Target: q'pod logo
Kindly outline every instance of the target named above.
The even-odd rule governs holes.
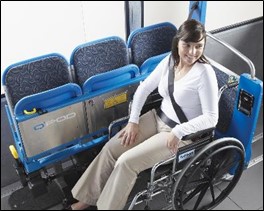
[[[52,125],[56,123],[61,123],[70,119],[74,118],[77,115],[75,114],[77,113],[73,112],[68,114],[55,118],[57,119],[52,119],[45,122],[40,123],[34,126],[33,127],[34,130],[37,131],[35,130],[40,130],[44,128]]]

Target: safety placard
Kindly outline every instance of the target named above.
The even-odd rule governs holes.
[[[113,96],[104,100],[104,109],[107,109],[120,104],[126,102],[127,102],[127,92],[123,92],[123,93],[116,95]]]

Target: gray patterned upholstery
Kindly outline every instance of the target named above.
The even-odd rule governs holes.
[[[6,86],[9,98],[13,108],[20,99],[24,97],[60,86],[70,82],[70,77],[68,69],[68,64],[66,60],[62,57],[56,54],[50,54],[48,55],[29,60],[18,63],[10,66],[6,71],[4,82]]]
[[[112,70],[126,65],[130,62],[128,60],[128,55],[127,48],[125,42],[121,38],[117,37],[111,37],[99,40],[82,45],[76,48],[73,52],[71,58],[71,65],[73,65],[76,79],[78,84],[81,85],[89,78],[94,75]]]
[[[231,88],[226,90],[225,90],[222,95],[219,102],[219,118],[218,123],[216,127],[220,132],[226,132],[229,127],[233,114],[236,97],[237,88]],[[228,75],[215,67],[213,67],[215,71],[218,83],[218,85],[219,89],[228,82],[229,75]]]
[[[131,50],[131,63],[138,65],[140,67],[143,63],[144,61],[153,56],[159,55],[167,52],[171,51],[171,46],[172,40],[175,35],[177,30],[175,26],[171,24],[166,22],[166,23],[157,24],[139,29],[138,29],[131,33],[128,39],[128,45]]]

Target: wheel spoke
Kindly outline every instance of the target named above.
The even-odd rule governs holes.
[[[214,204],[215,202],[215,195],[213,185],[210,181],[210,190],[213,202]]]
[[[200,193],[193,209],[193,210],[197,210],[198,207],[200,203],[204,197],[207,190],[209,186],[209,185],[206,186],[201,189],[203,189]]]
[[[203,190],[204,186],[203,184],[199,185],[188,195],[189,196],[185,198],[183,202],[183,204],[185,204],[189,201],[196,195],[201,191]]]

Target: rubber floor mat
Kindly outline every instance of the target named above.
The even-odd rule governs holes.
[[[51,208],[51,207],[61,203],[63,199],[62,194],[58,187],[55,183],[51,183],[48,187],[48,192],[36,198],[34,198],[28,187],[25,187],[16,191],[12,193],[9,199],[9,204],[12,210],[45,210]]]

